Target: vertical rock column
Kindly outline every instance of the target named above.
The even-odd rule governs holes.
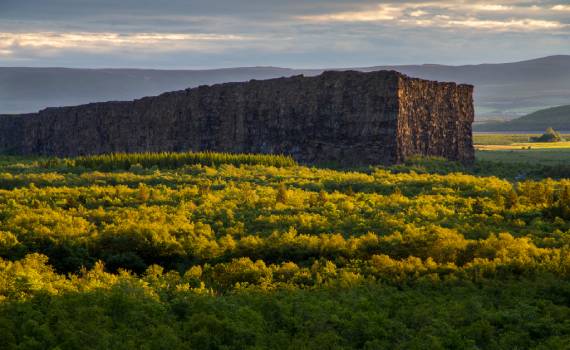
[[[453,83],[443,83],[409,78],[404,76],[400,80],[399,97],[398,144],[397,160],[402,161],[413,155],[432,156],[440,156],[448,159],[471,163],[474,159],[474,151],[472,141],[472,124],[474,119],[473,96],[473,86]]]

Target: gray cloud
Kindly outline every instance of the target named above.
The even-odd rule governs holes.
[[[99,67],[119,67],[130,66],[168,68],[196,68],[230,66],[275,65],[298,67],[340,67],[365,65],[432,62],[450,64],[509,61],[553,54],[568,54],[570,46],[570,8],[561,1],[448,1],[280,0],[191,0],[0,0],[0,65]]]

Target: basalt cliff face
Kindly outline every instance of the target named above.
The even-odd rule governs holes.
[[[211,151],[289,154],[302,163],[315,164],[324,163],[346,165],[387,164],[400,162],[412,155],[432,155],[467,162],[474,158],[471,129],[474,115],[472,94],[473,86],[443,83],[414,79],[393,71],[380,71],[368,73],[347,72],[327,72],[315,77],[299,76],[242,83],[229,83],[178,91],[132,101],[96,103],[72,107],[49,108],[33,114],[0,116],[0,152],[13,154],[67,156],[116,152],[177,151]]]

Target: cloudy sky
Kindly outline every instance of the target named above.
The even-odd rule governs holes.
[[[0,0],[0,66],[129,67],[170,68],[206,68],[267,65],[299,68],[368,66],[386,64],[437,63],[446,64],[466,64],[488,62],[507,62],[557,54],[570,54],[570,0],[539,1],[519,0],[497,1],[444,1],[294,0]]]

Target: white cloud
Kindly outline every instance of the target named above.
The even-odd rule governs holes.
[[[444,26],[457,27],[464,27],[476,29],[480,29],[502,31],[529,31],[551,29],[560,29],[568,26],[556,21],[528,19],[506,20],[502,21],[496,20],[483,20],[475,18],[469,18],[471,19],[457,20],[450,20],[442,25]]]
[[[394,20],[402,15],[402,9],[397,7],[387,6],[379,6],[369,10],[342,12],[318,15],[299,16],[298,18],[305,21],[314,22],[363,22],[386,21]]]
[[[559,4],[552,7],[551,9],[555,11],[569,11],[570,13],[570,5],[563,5]]]
[[[545,31],[556,29],[566,29],[568,25],[544,15],[544,8],[514,0],[505,4],[485,2],[475,3],[459,3],[450,1],[428,2],[413,2],[391,3],[376,7],[359,11],[340,12],[298,17],[303,20],[316,23],[331,22],[382,22],[394,26],[410,28],[417,27],[426,28],[430,27],[439,28],[465,28],[469,29],[501,32],[508,31],[516,32]],[[565,5],[556,5],[551,9],[561,11],[570,7]]]
[[[107,32],[103,33],[83,32],[40,32],[20,33],[0,32],[0,54],[9,55],[14,48],[23,49],[44,49],[48,50],[77,49],[89,51],[107,51],[119,48],[126,49],[131,48],[161,50],[172,50],[183,49],[188,50],[197,49],[206,51],[214,46],[210,44],[241,41],[252,39],[243,36],[231,34],[192,34],[170,33],[131,33],[127,34]]]
[[[513,9],[513,7],[499,4],[478,4],[473,6],[474,10],[485,11],[505,11]]]
[[[420,17],[428,14],[428,12],[421,10],[415,10],[410,13],[410,16],[415,17]]]

